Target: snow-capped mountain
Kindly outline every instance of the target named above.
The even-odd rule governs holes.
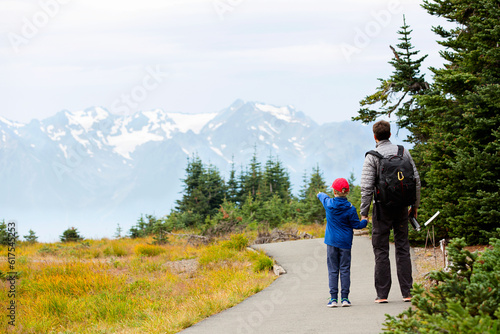
[[[197,153],[205,163],[216,165],[225,176],[234,160],[236,167],[247,166],[256,149],[260,161],[265,162],[270,155],[278,156],[288,169],[296,192],[300,189],[304,171],[310,172],[318,163],[328,183],[337,177],[348,177],[352,170],[359,179],[365,152],[374,146],[371,128],[350,122],[319,124],[291,106],[278,107],[262,103],[237,100],[229,107],[216,113],[196,114],[169,113],[159,109],[122,116],[115,115],[100,107],[94,107],[81,111],[72,112],[64,110],[49,118],[21,124],[0,118],[0,181],[4,190],[0,196],[0,219],[17,219],[22,236],[32,229],[44,240],[56,240],[66,227],[75,226],[87,237],[112,236],[118,223],[126,230],[133,225],[141,213],[168,214],[179,196],[187,157]]]

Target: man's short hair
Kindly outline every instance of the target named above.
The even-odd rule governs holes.
[[[382,120],[377,122],[373,125],[373,132],[377,140],[384,140],[389,139],[391,135],[390,124],[389,122]]]

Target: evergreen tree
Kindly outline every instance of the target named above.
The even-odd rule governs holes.
[[[30,229],[28,232],[28,235],[23,236],[26,242],[27,241],[29,243],[36,243],[38,238],[33,230]]]
[[[423,7],[432,15],[443,17],[457,26],[448,30],[440,26],[432,28],[434,32],[443,39],[439,43],[447,49],[440,53],[446,63],[442,69],[431,68],[435,82],[431,93],[420,96],[417,101],[426,111],[432,125],[428,130],[430,135],[427,141],[417,149],[419,162],[424,181],[425,209],[430,212],[440,210],[442,218],[438,226],[441,236],[450,237],[465,237],[468,243],[486,243],[492,231],[499,226],[500,212],[500,157],[499,153],[500,103],[500,54],[499,50],[500,36],[500,8],[497,1],[487,0],[480,0],[473,2],[461,0],[451,2],[439,1],[424,1]],[[420,126],[425,128],[426,124]]]
[[[188,158],[186,170],[186,178],[183,180],[184,186],[182,199],[176,201],[177,205],[176,209],[181,212],[186,212],[191,211],[195,213],[208,211],[204,204],[206,201],[201,190],[203,182],[204,168],[202,161],[198,156],[193,155],[191,160]]]
[[[169,244],[168,233],[172,231],[172,226],[167,222],[169,221],[156,220],[153,225],[152,230],[153,240],[153,244],[160,245]]]
[[[114,237],[118,239],[122,238],[122,234],[123,230],[121,226],[119,225],[121,224],[117,224],[117,227]]]
[[[257,194],[260,190],[260,185],[261,187],[263,177],[261,168],[261,164],[258,160],[257,155],[257,148],[255,147],[254,153],[251,160],[250,164],[250,168],[248,169],[245,177],[245,181],[242,187],[244,189],[245,193],[249,193],[255,198]]]
[[[354,172],[351,171],[350,176],[348,180],[350,190],[349,193],[348,197],[347,197],[349,201],[357,210],[359,212],[361,201],[361,188],[359,185],[355,185],[356,177],[355,179]]]
[[[184,184],[184,190],[182,199],[177,201],[177,211],[184,214],[183,220],[186,226],[202,225],[207,216],[216,214],[226,195],[226,191],[224,182],[217,168],[212,165],[205,167],[199,156],[193,156],[191,160],[188,158],[188,164],[186,168],[186,178],[183,180]]]
[[[79,232],[78,231],[75,227],[71,227],[66,230],[63,233],[60,237],[61,242],[75,242],[79,241],[84,240],[84,238],[80,236]]]
[[[272,198],[276,195],[280,198],[287,201],[290,199],[291,185],[288,173],[278,158],[275,159],[271,154],[266,163],[261,186],[263,198],[264,200],[268,200]]]
[[[325,217],[326,217],[324,208],[322,204],[317,197],[318,192],[326,192],[326,184],[324,179],[323,174],[318,165],[313,169],[309,181],[306,192],[306,198],[300,202],[302,203],[301,214],[302,220],[306,223],[311,223],[313,222],[320,223],[324,222]]]
[[[486,243],[494,228],[499,226],[500,210],[500,158],[499,154],[500,102],[500,54],[498,46],[500,39],[500,9],[496,1],[488,0],[471,1],[459,0],[452,2],[442,0],[424,1],[423,7],[432,15],[442,17],[457,26],[449,29],[438,26],[432,29],[442,40],[437,42],[447,49],[439,53],[446,62],[443,68],[431,68],[434,82],[429,90],[418,70],[422,58],[410,63],[411,52],[396,52],[392,64],[396,71],[390,80],[383,81],[378,91],[361,102],[362,105],[370,105],[374,102],[381,102],[382,106],[379,111],[361,110],[355,119],[370,122],[380,115],[389,115],[397,108],[398,124],[411,130],[410,141],[415,143],[412,154],[420,174],[422,183],[422,204],[419,213],[424,220],[438,210],[441,212],[440,221],[436,225],[438,236],[448,238],[465,236],[467,243]],[[410,33],[404,25],[401,31],[403,43],[397,45],[400,50],[410,50],[409,43],[403,38]],[[396,103],[391,105],[391,94],[399,94]],[[399,107],[405,94],[411,97]],[[406,60],[407,72],[402,66]],[[419,84],[414,87],[411,81]]]
[[[239,194],[240,192],[238,182],[236,175],[234,160],[234,155],[233,157],[233,161],[232,161],[230,173],[228,182],[227,183],[227,190],[226,199],[230,202],[239,204],[240,202]]]
[[[7,230],[7,225],[3,219],[1,223],[0,221],[0,245],[8,245],[9,243],[9,234]]]
[[[412,134],[409,140],[415,142],[419,142],[426,139],[425,133],[420,133],[419,128],[420,124],[425,117],[424,110],[416,103],[415,96],[422,95],[426,93],[429,88],[429,84],[425,80],[423,74],[420,74],[420,66],[427,56],[426,55],[415,60],[413,58],[418,55],[419,51],[413,51],[414,47],[411,43],[411,39],[410,35],[412,31],[403,16],[403,25],[398,33],[400,36],[400,43],[396,45],[396,49],[390,46],[394,56],[389,63],[393,66],[394,70],[393,74],[387,79],[378,79],[381,83],[376,92],[364,98],[359,104],[363,107],[358,111],[359,115],[353,118],[353,120],[359,120],[366,124],[374,121],[381,116],[390,116],[394,113],[397,117],[397,126],[400,128],[408,128]],[[370,109],[374,106],[380,106],[375,109]]]
[[[216,167],[210,164],[205,170],[201,190],[206,201],[207,211],[200,214],[205,215],[215,215],[223,202],[225,196],[226,190],[224,181]]]
[[[242,164],[240,167],[240,172],[238,178],[238,182],[239,186],[238,193],[237,201],[236,201],[239,205],[240,209],[246,201],[248,194],[246,187],[246,183],[248,172],[248,171],[247,167],[244,171],[243,166]]]
[[[156,217],[152,215],[146,215],[147,222],[142,214],[140,217],[137,221],[136,225],[131,228],[129,232],[131,238],[140,238],[145,237],[152,234],[153,232],[153,228],[157,221]]]
[[[307,170],[304,170],[304,173],[302,178],[303,182],[302,186],[299,192],[299,200],[301,201],[305,200],[307,196],[307,192],[309,183],[309,179],[307,174]]]

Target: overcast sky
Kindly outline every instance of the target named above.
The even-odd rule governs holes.
[[[29,0],[0,0],[0,116],[22,122],[49,117],[64,109],[74,111],[93,106],[102,106],[115,113],[122,114],[157,108],[171,111],[189,113],[213,112],[225,108],[238,98],[248,101],[258,101],[276,105],[293,105],[319,123],[347,120],[357,113],[360,99],[374,91],[378,84],[377,78],[390,76],[392,69],[387,63],[393,55],[388,46],[397,44],[397,30],[402,24],[403,14],[413,30],[413,43],[422,54],[430,54],[423,67],[441,66],[435,34],[431,32],[431,26],[447,23],[426,13],[416,0],[387,1],[369,0],[337,1],[321,0]]]

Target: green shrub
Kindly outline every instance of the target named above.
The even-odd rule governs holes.
[[[137,245],[135,248],[135,253],[138,255],[146,256],[150,257],[159,255],[167,251],[163,248],[164,247],[153,245]]]
[[[253,268],[254,272],[258,272],[272,269],[274,264],[274,261],[270,258],[262,251],[257,251],[249,254],[250,259],[253,261]]]
[[[421,286],[417,284],[414,285],[412,302],[414,309],[409,309],[396,317],[388,316],[384,324],[388,333],[497,333],[500,329],[499,310],[500,300],[500,239],[491,239],[492,250],[488,249],[480,256],[465,249],[465,239],[453,239],[448,249],[449,258],[452,264],[449,271],[442,270],[430,272],[429,278],[436,283],[427,291]]]
[[[240,251],[244,249],[248,246],[249,242],[248,238],[243,234],[239,234],[231,236],[230,240],[226,241],[222,243],[223,247]]]
[[[234,249],[224,246],[224,244],[217,245],[213,245],[205,249],[199,258],[199,265],[206,265],[212,263],[217,263],[234,258],[238,252]]]
[[[257,258],[255,264],[254,262],[253,270],[256,272],[264,271],[268,270],[267,271],[272,269],[274,264],[273,260],[268,257],[265,255],[264,255]]]
[[[38,254],[39,252],[42,256],[47,255],[53,255],[57,254],[58,251],[59,250],[54,247],[52,247],[48,245],[44,245],[38,249]]]
[[[115,256],[120,257],[128,255],[128,252],[126,248],[122,245],[115,242],[111,242],[111,244],[107,247],[105,248],[103,252],[104,256]]]

